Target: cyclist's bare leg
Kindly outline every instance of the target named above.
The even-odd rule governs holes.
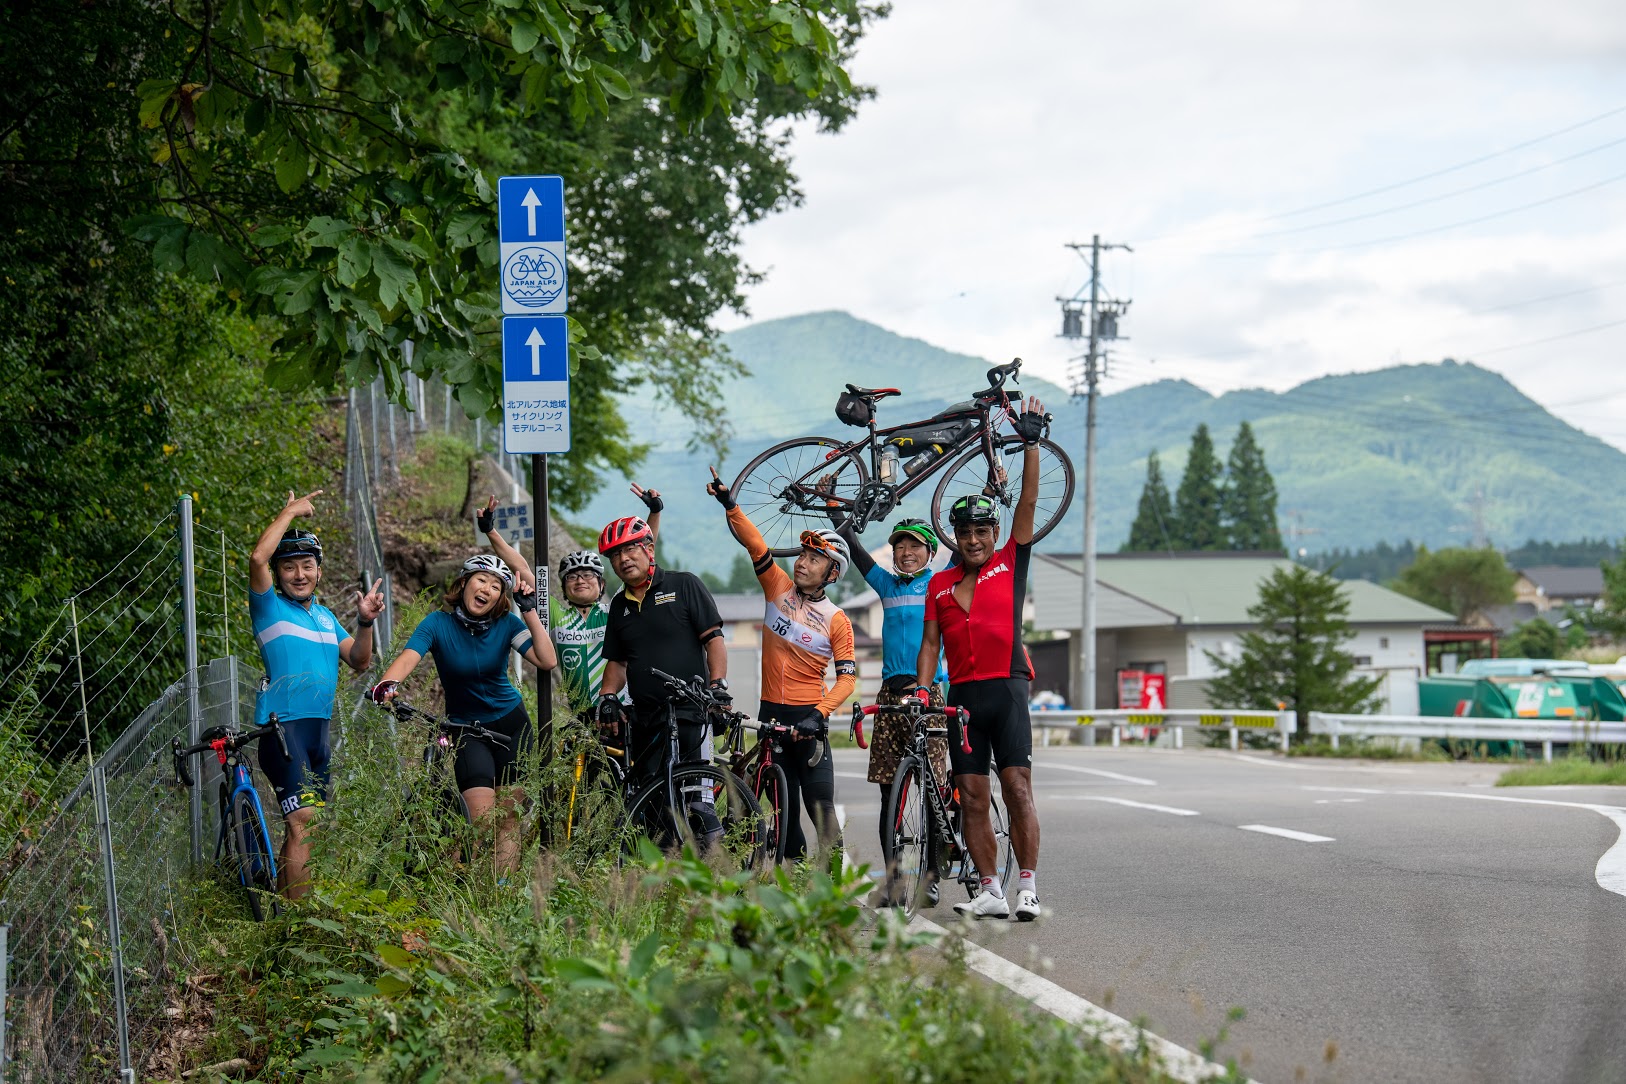
[[[992,876],[997,866],[997,842],[993,831],[990,807],[991,785],[987,774],[967,774],[954,777],[960,792],[964,840],[978,872],[985,877]]]
[[[518,865],[518,810],[524,799],[524,793],[516,788],[505,788],[499,802],[497,790],[487,787],[472,787],[462,792],[472,823],[484,827],[494,821],[494,857],[497,873],[504,874],[511,872]]]
[[[305,895],[310,888],[307,870],[311,846],[308,841],[308,825],[315,813],[315,808],[305,807],[290,812],[285,819],[285,831],[278,872],[279,889],[286,898],[296,899]]]
[[[1012,767],[1001,770],[999,775],[1003,800],[1008,816],[1013,850],[1020,869],[1036,870],[1040,839],[1040,830],[1031,785],[1031,769],[1023,767]],[[985,868],[979,862],[978,869]]]

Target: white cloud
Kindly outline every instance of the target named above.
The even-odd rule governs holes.
[[[752,229],[746,256],[772,273],[751,295],[754,319],[839,307],[903,333],[998,360],[1019,354],[1050,377],[1066,376],[1055,296],[1078,288],[1084,265],[1061,245],[1090,237],[1136,243],[1135,255],[1114,254],[1107,264],[1109,289],[1134,300],[1111,386],[1181,376],[1216,391],[1251,385],[1283,388],[1316,375],[1454,355],[1493,367],[1574,424],[1626,448],[1626,326],[1520,347],[1625,316],[1626,212],[1625,165],[1626,112],[1431,180],[1361,200],[1343,198],[1506,149],[1626,105],[1626,24],[1614,2],[1565,0],[1542,6],[1450,1],[1332,5],[1304,2],[974,3],[969,0],[901,0],[863,44],[854,73],[881,91],[844,133],[797,140],[806,205]],[[1483,189],[1330,228],[1281,233],[1477,186]],[[1458,229],[1425,232],[1545,199],[1550,203]],[[1552,294],[1602,287],[1587,294],[1483,311]]]

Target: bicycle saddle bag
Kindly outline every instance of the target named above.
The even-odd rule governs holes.
[[[859,427],[867,426],[874,419],[874,407],[871,401],[861,396],[848,392],[842,392],[839,397],[835,412],[839,420],[847,425]]]

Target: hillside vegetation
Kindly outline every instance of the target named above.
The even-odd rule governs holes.
[[[1283,393],[1252,389],[1215,396],[1185,381],[1169,380],[1104,395],[1099,407],[1100,544],[1114,550],[1128,534],[1151,450],[1158,450],[1171,489],[1180,477],[1193,428],[1205,422],[1218,440],[1229,442],[1243,419],[1251,422],[1279,491],[1283,530],[1290,544],[1314,551],[1412,539],[1434,547],[1470,542],[1477,501],[1491,541],[1507,545],[1528,538],[1610,537],[1626,533],[1626,507],[1613,497],[1626,485],[1626,454],[1556,419],[1499,375],[1469,363],[1449,361],[1314,379]],[[773,441],[804,434],[855,435],[833,417],[834,402],[844,383],[900,387],[904,394],[881,404],[882,424],[928,415],[984,385],[983,372],[993,361],[957,354],[834,311],[763,322],[728,334],[726,343],[751,376],[730,381],[725,392],[735,436],[722,473],[730,477]],[[726,571],[736,549],[715,509],[700,499],[708,458],[684,450],[688,430],[676,414],[642,399],[626,409],[634,433],[657,444],[643,479],[679,497],[668,518],[667,546],[684,566]],[[1021,389],[1042,396],[1058,418],[1054,435],[1082,465],[1084,411],[1056,385],[1030,375]],[[614,484],[592,502],[582,519],[596,523],[626,511],[625,489]],[[1078,548],[1078,516],[1074,513],[1044,544],[1051,551]],[[1292,537],[1295,524],[1317,533]],[[867,541],[883,544],[877,527]]]

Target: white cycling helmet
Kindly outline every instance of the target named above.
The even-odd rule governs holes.
[[[603,560],[597,552],[587,550],[580,550],[566,554],[559,563],[558,570],[561,584],[572,572],[587,571],[596,575],[602,583],[604,579]]]
[[[501,559],[491,554],[477,554],[467,559],[463,564],[461,572],[464,576],[477,572],[484,572],[498,577],[511,594],[514,588],[514,579],[512,571]]]
[[[805,530],[800,537],[800,545],[831,559],[833,563],[832,574],[827,577],[827,583],[837,582],[845,575],[850,559],[847,544],[840,534],[833,530]]]

